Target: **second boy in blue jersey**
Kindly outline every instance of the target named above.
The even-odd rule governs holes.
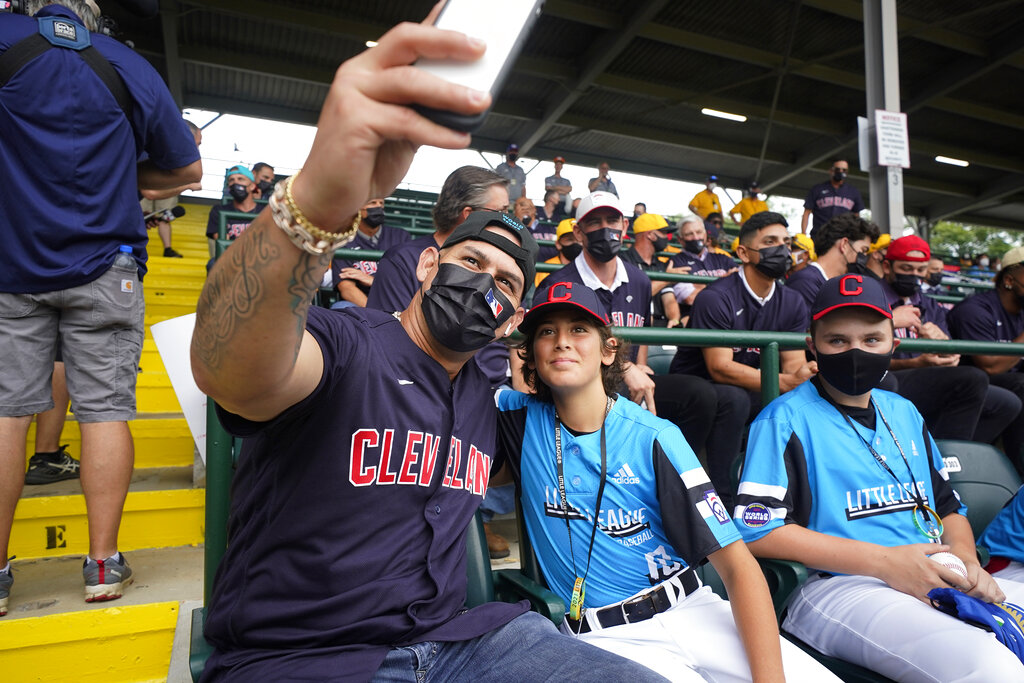
[[[997,582],[980,567],[966,511],[948,482],[942,458],[919,413],[906,398],[875,388],[887,370],[895,346],[891,310],[877,279],[851,273],[825,282],[813,305],[810,347],[817,359],[819,375],[771,403],[752,424],[735,513],[736,523],[755,556],[801,561],[813,572],[791,601],[783,628],[823,653],[859,664],[899,681],[979,681],[1024,680],[1024,667],[1015,655],[986,632],[933,609],[925,597],[931,589],[951,585],[988,602],[1024,599],[1024,585],[1009,581]],[[967,569],[967,578],[928,559],[931,554],[948,551],[960,557]]]

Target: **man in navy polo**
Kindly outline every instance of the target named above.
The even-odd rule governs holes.
[[[46,49],[17,69],[0,89],[0,172],[4,185],[0,198],[0,344],[4,354],[0,376],[0,553],[0,611],[4,615],[13,579],[7,562],[9,534],[25,474],[26,437],[33,414],[52,409],[51,379],[58,340],[62,346],[68,386],[82,434],[81,480],[89,517],[89,551],[84,572],[86,601],[114,600],[131,580],[131,570],[118,551],[118,530],[133,466],[133,446],[127,420],[134,418],[137,367],[143,341],[144,309],[141,281],[146,269],[148,237],[138,199],[138,190],[166,190],[200,180],[202,169],[196,143],[160,76],[144,59],[117,41],[87,29],[97,29],[98,11],[94,3],[74,3],[83,15],[58,2],[42,7],[34,17],[0,13],[0,53],[11,58],[34,40]],[[118,98],[82,55],[92,55],[113,67],[124,90]]]
[[[709,243],[707,230],[704,221],[696,215],[682,217],[677,228],[677,235],[683,250],[671,257],[670,264],[672,268],[689,270],[678,272],[687,272],[692,275],[721,277],[737,270],[736,262],[729,255],[713,252],[714,242]],[[704,289],[704,285],[679,282],[672,287],[680,307],[680,317],[688,316],[694,300],[699,292]]]
[[[1003,267],[995,277],[995,289],[980,291],[957,304],[948,315],[949,330],[955,339],[1024,343],[1024,247],[1016,247],[1005,254],[1002,260]],[[961,358],[963,362],[979,367],[987,373],[991,384],[1009,390],[1024,402],[1024,368],[1019,356],[999,356],[976,354]],[[1005,451],[1020,473],[1024,471],[1024,459],[1021,452],[1024,447],[1024,417],[1019,416],[1001,433]]]
[[[810,235],[813,237],[816,230],[834,216],[844,213],[851,212],[859,214],[865,207],[859,190],[846,182],[849,171],[848,162],[844,159],[834,159],[831,165],[829,180],[814,186],[810,190],[804,203],[805,210],[801,222],[801,232],[808,234],[808,218],[813,215],[813,224]]]
[[[386,219],[383,198],[372,198],[360,210],[360,222],[355,238],[345,248],[356,250],[371,250],[386,251],[391,247],[410,241],[409,232],[383,224]],[[342,301],[358,306],[366,306],[367,296],[373,283],[379,261],[366,259],[353,261],[337,259],[332,264],[332,278],[334,286],[338,291]]]
[[[876,224],[851,213],[844,213],[830,219],[813,235],[813,244],[817,259],[802,269],[790,275],[785,286],[801,294],[809,307],[826,280],[848,273],[866,274],[870,245],[879,238],[880,231]]]
[[[890,374],[882,388],[894,391],[913,402],[935,438],[993,442],[1004,429],[1021,412],[1020,400],[1007,390],[990,385],[986,374],[978,368],[960,362],[960,354],[912,353],[896,349],[890,364]],[[929,245],[920,237],[909,235],[892,241],[883,262],[882,288],[892,310],[896,338],[949,339],[946,309],[920,290],[931,257]]]
[[[577,208],[577,222],[572,230],[585,248],[575,259],[540,283],[535,298],[540,301],[548,284],[555,282],[578,282],[593,289],[604,306],[613,326],[634,327],[651,326],[651,281],[644,272],[618,255],[626,227],[626,221],[617,196],[608,192],[598,191],[584,197]],[[699,378],[674,375],[655,375],[646,364],[647,346],[634,347],[625,375],[626,388],[631,399],[678,426],[695,452],[701,452],[707,439],[715,409],[715,396],[709,384]],[[513,354],[512,359],[515,364],[517,354]]]
[[[788,225],[783,215],[772,212],[759,212],[750,217],[741,228],[737,253],[743,264],[738,271],[707,286],[695,299],[688,324],[691,329],[805,332],[809,321],[807,306],[799,295],[775,282],[784,275],[790,264]],[[707,347],[703,348],[680,346],[671,366],[672,372],[685,373],[710,379],[718,397],[718,409],[707,447],[709,476],[725,502],[732,502],[730,469],[740,450],[744,425],[760,410],[760,350],[756,348]],[[781,351],[779,382],[782,393],[793,389],[815,373],[816,365],[806,362],[802,349]]]

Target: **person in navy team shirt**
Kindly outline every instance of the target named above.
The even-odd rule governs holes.
[[[806,304],[798,294],[778,284],[776,280],[784,275],[790,264],[788,225],[783,215],[772,212],[759,212],[750,217],[741,229],[737,253],[743,264],[738,271],[707,286],[695,299],[688,324],[690,329],[802,332],[806,330],[808,319]],[[760,349],[754,348],[709,347],[703,348],[680,346],[671,365],[672,372],[694,375],[710,379],[718,397],[718,406],[707,448],[709,474],[716,489],[727,503],[732,501],[731,468],[740,451],[744,426],[760,408]],[[815,365],[805,360],[803,350],[785,350],[780,353],[779,387],[785,393],[815,374]]]
[[[627,327],[651,327],[651,281],[645,273],[619,256],[626,223],[618,198],[609,192],[598,191],[583,197],[577,209],[577,221],[572,230],[585,248],[575,259],[540,283],[534,297],[539,302],[548,283],[568,281],[584,284],[595,291],[613,325]],[[715,395],[709,384],[700,378],[689,376],[657,375],[646,365],[647,347],[634,347],[624,375],[625,393],[635,402],[644,404],[648,410],[675,423],[686,437],[695,453],[704,449],[715,408]],[[515,373],[516,354],[511,357]]]
[[[798,588],[790,600],[782,628],[824,654],[852,662],[899,681],[1024,681],[1023,662],[992,634],[933,608],[926,597],[932,589],[952,586],[986,602],[1024,601],[1024,584],[994,578],[980,567],[967,511],[950,485],[941,454],[917,410],[904,398],[877,388],[898,342],[894,338],[891,312],[880,282],[866,275],[848,274],[826,281],[813,304],[809,347],[820,369],[816,377],[770,403],[753,422],[733,518],[754,556],[799,561],[807,566],[810,578]],[[928,557],[939,552],[951,552],[963,562],[966,577]]]
[[[132,472],[134,452],[128,421],[134,419],[136,375],[144,337],[143,277],[146,272],[148,237],[138,199],[140,190],[161,192],[200,181],[203,169],[196,143],[160,75],[133,50],[98,31],[99,10],[94,2],[28,3],[32,17],[11,13],[9,1],[0,15],[0,53],[12,59],[29,45],[48,46],[6,76],[0,95],[0,284],[0,461],[0,616],[5,615],[13,580],[8,561],[8,542],[25,472],[27,433],[34,414],[53,409],[52,378],[58,346],[62,350],[68,388],[82,436],[81,480],[88,513],[88,557],[84,571],[86,601],[116,599],[131,580],[131,571],[117,547],[122,511]],[[128,102],[123,110],[114,95],[83,55],[89,55],[115,72]],[[50,463],[70,472],[76,463],[63,454]]]
[[[804,211],[801,222],[801,232],[808,234],[808,218],[813,215],[813,225],[810,233],[812,237],[818,229],[834,216],[850,212],[859,214],[865,207],[859,190],[846,182],[850,167],[845,159],[834,159],[831,165],[829,180],[814,186],[810,189],[804,203]]]
[[[680,219],[677,229],[678,240],[684,249],[670,258],[670,266],[676,269],[688,269],[688,273],[692,275],[720,277],[737,271],[737,264],[730,256],[713,251],[715,244],[708,242],[708,233],[703,220],[694,214]],[[701,284],[679,282],[672,286],[680,308],[680,316],[685,317],[689,315],[693,302],[697,295],[705,286]]]
[[[546,582],[570,607],[563,631],[643,664],[674,680],[783,680],[783,662],[791,680],[838,680],[790,643],[780,643],[770,598],[763,576],[695,456],[676,426],[616,394],[626,356],[625,345],[614,338],[595,291],[579,283],[557,282],[545,289],[546,298],[535,303],[519,328],[526,338],[517,351],[524,361],[524,382],[537,393],[499,392],[499,445],[495,463],[506,464],[521,489],[525,521]],[[726,602],[708,588],[701,588],[695,569],[707,559],[723,578],[730,600]],[[574,595],[582,603],[578,615],[572,608]],[[579,591],[574,590],[577,577],[585,580]]]
[[[521,296],[535,274],[536,242],[523,227],[504,214],[480,211],[450,234],[440,250],[430,246],[420,254],[416,273],[422,284],[400,316],[361,307],[329,312],[309,306],[341,233],[351,233],[366,197],[388,194],[406,173],[418,144],[463,148],[471,139],[392,103],[398,100],[472,115],[488,108],[491,98],[425,73],[410,80],[407,69],[419,56],[443,54],[462,61],[480,58],[484,43],[431,25],[437,10],[422,25],[404,24],[386,33],[375,47],[341,65],[328,93],[314,143],[300,173],[278,184],[270,204],[216,264],[199,299],[192,348],[193,372],[198,386],[216,402],[230,432],[246,436],[234,480],[228,546],[213,587],[203,634],[216,647],[203,673],[203,681],[304,680],[477,680],[510,681],[569,680],[584,671],[600,680],[655,680],[645,668],[556,633],[553,624],[520,604],[489,603],[466,610],[466,532],[487,486],[495,444],[496,414],[489,382],[469,359],[488,342],[510,334],[522,318]]]
[[[1004,254],[1001,269],[994,278],[995,289],[981,291],[963,300],[949,312],[948,321],[951,336],[957,339],[1024,343],[1024,247],[1017,247]],[[1009,390],[1024,402],[1024,367],[1019,356],[971,354],[961,360],[987,372],[991,384]],[[1002,437],[1005,451],[1019,472],[1024,472],[1022,453],[1024,446],[1024,416],[1018,416],[1003,432]]]
[[[890,365],[890,373],[881,386],[910,400],[923,416],[931,434],[938,439],[954,439],[992,442],[1021,411],[1021,402],[1012,392],[989,384],[987,375],[978,368],[960,362],[960,354],[915,353],[896,351]],[[892,310],[896,338],[949,339],[946,309],[920,290],[927,269],[931,251],[926,241],[913,234],[892,241],[883,262],[884,278],[880,281]]]
[[[409,233],[403,230],[385,225],[384,198],[372,198],[360,210],[360,220],[358,230],[353,241],[344,246],[349,249],[363,249],[385,251],[393,246],[410,241]],[[378,264],[377,260],[365,260],[351,261],[336,259],[332,264],[332,281],[341,296],[341,300],[357,306],[365,306],[368,293],[373,283]]]
[[[849,272],[866,274],[870,248],[873,242],[879,238],[880,230],[876,224],[851,213],[843,213],[828,220],[813,236],[813,244],[817,259],[803,269],[792,274],[786,281],[786,287],[801,294],[809,307],[820,289],[826,280]]]

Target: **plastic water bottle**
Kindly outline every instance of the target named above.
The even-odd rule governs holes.
[[[133,248],[129,245],[120,245],[118,253],[113,264],[116,266],[131,268],[137,267],[137,264],[133,255]]]

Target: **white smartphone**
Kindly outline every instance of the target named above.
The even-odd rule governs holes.
[[[419,59],[415,65],[443,79],[491,94],[492,100],[496,98],[535,21],[540,14],[544,0],[505,0],[499,3],[492,0],[447,0],[434,25],[440,28],[458,31],[485,41],[487,47],[482,57],[474,62],[462,62],[453,60]],[[474,115],[464,115],[449,111],[417,106],[416,110],[433,121],[460,131],[472,132],[482,124],[490,110]]]

